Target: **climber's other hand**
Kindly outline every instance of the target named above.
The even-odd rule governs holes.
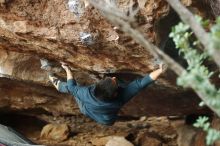
[[[69,66],[64,62],[61,62],[61,65],[64,70],[70,70]]]

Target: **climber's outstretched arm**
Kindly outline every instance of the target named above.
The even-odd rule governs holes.
[[[63,63],[62,62],[62,66],[65,71],[66,71],[67,77],[67,81],[73,79],[73,77],[70,69],[67,64]]]
[[[77,86],[76,82],[73,78],[73,76],[71,71],[67,64],[66,64],[62,62],[61,61],[63,69],[66,71],[67,77],[67,87],[70,93],[71,93],[75,96],[76,96],[78,91],[80,87],[78,86]]]
[[[149,76],[150,76],[152,80],[157,80],[158,77],[166,70],[166,66],[165,65],[161,63],[159,66],[159,69],[156,70],[150,73]]]

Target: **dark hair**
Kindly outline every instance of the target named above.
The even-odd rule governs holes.
[[[111,81],[113,80],[109,77],[107,77],[103,80],[102,80],[96,84],[95,91],[95,96],[99,99],[106,100],[110,100],[114,98],[114,94],[117,92],[118,86]]]

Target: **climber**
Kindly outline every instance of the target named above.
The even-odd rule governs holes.
[[[160,64],[158,69],[152,72],[148,76],[148,74],[144,77],[133,81],[125,86],[121,86],[115,77],[107,77],[95,84],[88,86],[81,86],[77,84],[72,75],[70,68],[64,63],[62,63],[62,68],[66,71],[67,77],[67,82],[63,82],[53,75],[49,75],[50,80],[59,92],[68,93],[74,96],[77,103],[81,112],[92,119],[101,124],[108,125],[112,125],[117,119],[117,115],[121,107],[126,103],[133,97],[143,89],[152,83],[165,71],[164,64]]]

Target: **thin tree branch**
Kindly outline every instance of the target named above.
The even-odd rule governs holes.
[[[102,14],[107,18],[115,25],[116,25],[121,28],[124,32],[130,35],[135,41],[141,45],[156,58],[160,58],[162,60],[167,63],[168,67],[172,69],[173,71],[179,75],[181,75],[185,70],[184,68],[174,61],[174,60],[164,53],[157,47],[152,44],[147,40],[145,38],[138,30],[132,28],[132,27],[129,22],[125,21],[126,20],[130,20],[134,19],[127,16],[125,14],[124,17],[128,17],[128,18],[121,19],[120,17],[116,17],[118,16],[116,15],[123,16],[121,13],[122,13],[119,9],[114,6],[110,5],[107,5],[104,1],[90,0],[91,4],[98,9],[101,10]],[[113,13],[118,13],[117,15],[115,14]]]
[[[184,23],[188,24],[191,28],[193,32],[194,32],[198,39],[204,47],[205,49],[210,55],[218,65],[220,68],[220,58],[219,60],[220,50],[217,48],[213,48],[214,46],[210,40],[209,34],[207,33],[199,23],[199,22],[196,21],[195,17],[187,8],[183,6],[179,0],[166,0],[170,5],[178,14],[183,21]]]
[[[186,71],[186,70],[171,58],[159,49],[159,48],[152,44],[147,40],[145,38],[139,31],[133,28],[129,22],[124,21],[127,20],[129,20],[129,18],[124,19],[120,19],[120,17],[116,17],[117,15],[111,13],[122,13],[115,7],[110,7],[110,6],[105,4],[104,0],[103,1],[95,0],[90,0],[91,4],[98,9],[101,10],[102,14],[114,24],[121,28],[124,32],[130,35],[135,41],[141,45],[149,52],[155,57],[160,57],[160,59],[167,63],[168,67],[174,71],[177,75],[181,75],[182,73]],[[201,99],[205,102],[207,101],[206,98],[205,94],[202,93],[202,92],[195,90],[194,90]],[[209,108],[220,116],[220,112],[215,109],[214,107],[207,104],[206,104]],[[192,85],[194,84],[192,80]]]

